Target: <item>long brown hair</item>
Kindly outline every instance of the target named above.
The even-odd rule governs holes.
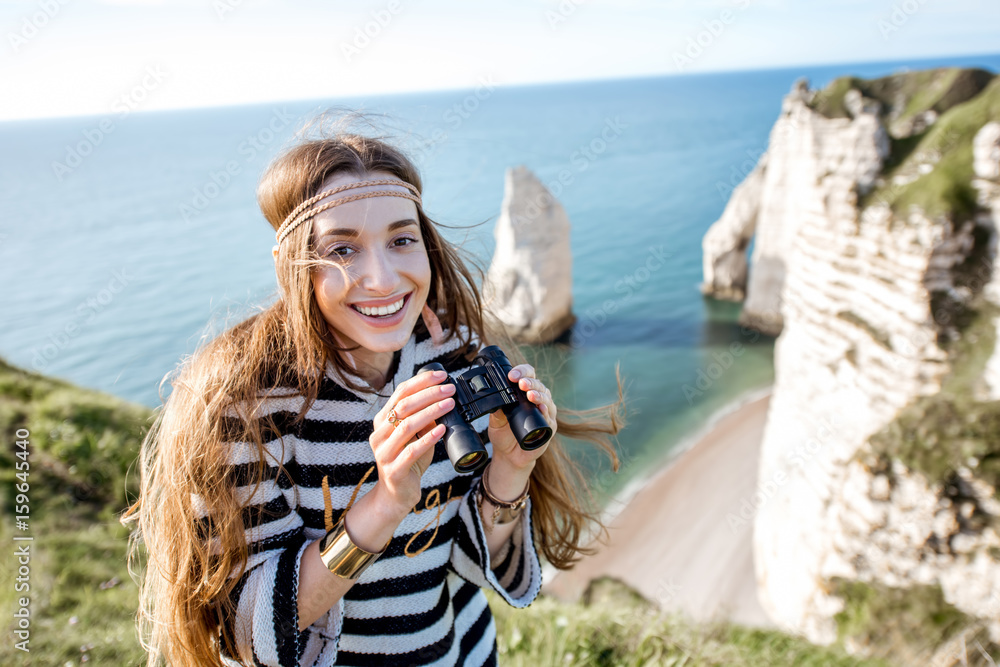
[[[325,369],[332,363],[346,381],[349,368],[314,299],[310,270],[321,261],[312,247],[309,223],[297,227],[281,245],[275,263],[280,295],[275,303],[223,332],[181,363],[171,383],[172,387],[142,445],[139,459],[140,496],[121,518],[122,524],[137,523],[129,544],[129,571],[146,557],[136,624],[151,667],[162,657],[171,665],[220,665],[220,619],[234,611],[230,595],[248,559],[240,502],[226,473],[229,443],[242,440],[258,448],[253,483],[261,484],[268,464],[263,431],[281,432],[270,416],[248,420],[277,389],[302,398],[301,421],[316,398]],[[530,483],[536,544],[551,565],[566,570],[584,554],[594,531],[606,535],[581,468],[567,455],[564,438],[590,441],[607,454],[615,471],[619,462],[611,439],[624,426],[624,398],[619,377],[617,403],[585,411],[558,410],[557,435],[535,465]],[[402,152],[383,140],[328,127],[326,113],[297,133],[297,142],[274,159],[258,182],[257,199],[264,216],[276,230],[298,203],[316,194],[331,175],[344,172],[364,177],[373,172],[387,172],[423,190],[418,170]],[[459,337],[464,348],[475,334],[483,344],[500,342],[514,364],[523,360],[516,347],[484,326],[482,300],[474,276],[460,250],[444,239],[418,205],[419,223],[432,270],[428,306],[437,313],[449,337]],[[241,655],[235,646],[226,646],[229,655]],[[427,331],[420,318],[416,329]]]

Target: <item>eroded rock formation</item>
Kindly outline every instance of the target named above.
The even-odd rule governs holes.
[[[780,297],[794,238],[798,229],[809,216],[849,218],[856,214],[857,196],[870,190],[888,152],[888,137],[878,117],[878,102],[855,100],[849,118],[828,118],[809,107],[810,93],[801,80],[784,100],[781,115],[771,132],[768,150],[746,180],[735,191],[721,218],[710,229],[703,242],[705,274],[704,292],[712,296],[737,300],[745,299],[741,322],[775,336],[780,332],[782,324]],[[745,252],[750,236],[754,237],[752,268],[747,279]]]
[[[762,447],[757,483],[777,489],[757,510],[754,528],[754,554],[760,602],[776,624],[825,644],[837,638],[837,614],[854,604],[858,584],[895,591],[940,590],[943,605],[987,629],[992,640],[1000,643],[1000,467],[993,462],[1000,458],[1000,366],[994,342],[1000,339],[1000,277],[993,271],[1000,207],[1000,129],[987,121],[1000,121],[1000,78],[975,70],[933,70],[872,81],[840,80],[818,94],[798,85],[786,99],[765,157],[744,185],[761,191],[737,193],[717,225],[706,237],[706,275],[739,274],[733,255],[752,231],[755,242],[746,295],[747,321],[780,333],[775,349],[776,380]],[[737,287],[713,277],[712,294]]]
[[[925,131],[944,111],[977,95],[991,79],[991,74],[982,70],[947,69],[902,74],[870,81],[845,76],[817,94],[801,79],[783,101],[781,114],[771,132],[768,149],[755,168],[733,194],[721,218],[710,229],[703,240],[704,294],[717,298],[744,302],[740,322],[774,336],[781,332],[782,323],[780,297],[793,237],[806,215],[843,219],[858,211],[860,200],[874,188],[890,152],[891,139],[902,140]],[[749,270],[743,252],[754,238],[754,251]],[[910,104],[918,92],[928,93],[914,105]],[[899,179],[915,177],[910,174],[900,174]]]
[[[496,246],[484,285],[487,312],[517,341],[529,343],[544,343],[554,341],[576,321],[572,311],[572,260],[570,246],[570,223],[564,208],[530,170],[522,166],[506,170],[505,191],[501,213],[495,227]]]

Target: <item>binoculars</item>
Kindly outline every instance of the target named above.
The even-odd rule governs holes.
[[[483,415],[502,410],[520,447],[525,450],[534,450],[544,445],[552,436],[552,431],[541,412],[518,387],[518,383],[509,381],[508,375],[512,367],[505,354],[496,346],[487,346],[481,350],[474,360],[474,367],[453,379],[449,376],[444,382],[455,385],[455,407],[436,421],[447,428],[442,440],[456,472],[461,474],[475,472],[487,464],[489,457],[480,435],[471,427],[471,423]],[[437,362],[422,366],[417,372],[447,370]]]

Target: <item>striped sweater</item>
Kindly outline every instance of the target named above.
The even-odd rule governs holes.
[[[264,433],[270,465],[264,482],[251,497],[250,464],[257,460],[256,448],[244,443],[233,443],[229,469],[242,497],[249,559],[232,594],[238,606],[234,617],[224,619],[223,630],[240,645],[252,647],[257,665],[495,665],[497,654],[495,625],[482,588],[492,588],[509,604],[519,608],[528,606],[540,592],[541,571],[532,536],[530,501],[512,537],[492,563],[475,497],[480,475],[456,475],[441,441],[436,444],[432,463],[422,476],[422,499],[397,528],[385,553],[370,566],[337,604],[305,630],[298,632],[297,588],[300,559],[309,542],[321,538],[347,508],[355,491],[359,499],[379,478],[369,442],[373,418],[388,398],[352,391],[329,368],[318,398],[300,425],[291,425],[302,404],[302,398],[269,396],[263,410],[273,415],[282,435]],[[438,348],[427,336],[414,333],[402,350],[396,375],[381,393],[387,394],[427,362],[438,361],[455,377],[469,367],[469,362],[450,354],[461,344],[453,339]],[[488,414],[472,424],[493,454],[487,439]],[[224,664],[240,664],[223,650]],[[279,472],[276,461],[280,459],[288,475]],[[205,507],[194,497],[196,507]]]

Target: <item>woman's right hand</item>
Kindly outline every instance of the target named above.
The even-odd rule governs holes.
[[[414,507],[421,498],[421,477],[433,460],[434,445],[445,434],[445,426],[434,422],[454,407],[454,387],[452,383],[441,384],[447,376],[446,371],[425,371],[400,384],[373,420],[373,432],[369,438],[378,471],[378,481],[372,491],[402,520]],[[387,418],[392,409],[403,423],[390,424]]]

